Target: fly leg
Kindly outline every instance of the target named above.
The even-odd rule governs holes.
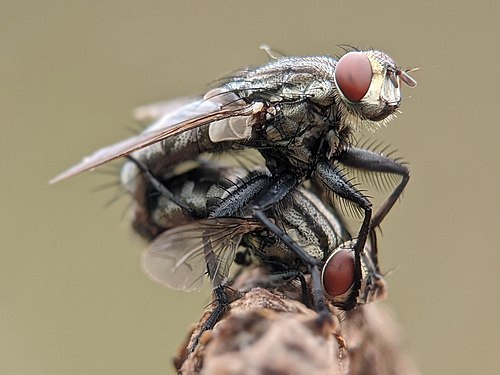
[[[323,323],[332,321],[325,299],[321,281],[320,266],[319,261],[310,255],[268,217],[266,211],[287,196],[298,184],[297,178],[292,174],[285,173],[276,178],[273,184],[256,201],[252,207],[253,216],[263,224],[267,229],[273,233],[298,256],[307,267],[311,275],[312,289],[314,304],[319,316],[318,322],[321,327]]]
[[[212,249],[208,233],[204,241],[204,252],[207,269],[208,274],[213,286],[213,300],[215,304],[214,308],[196,336],[193,340],[189,350],[190,354],[195,349],[203,332],[207,330],[211,330],[228,309],[230,301],[223,284],[223,279],[218,271],[218,262]],[[161,194],[169,199],[178,205],[193,217],[192,210],[189,206],[168,190],[164,184],[153,175],[153,174],[143,162],[130,156],[126,157],[136,165],[143,175],[146,180]]]
[[[161,194],[176,204],[184,210],[191,216],[193,216],[193,212],[190,206],[181,200],[166,188],[166,186],[157,179],[143,162],[127,154],[126,158],[136,165],[143,175],[146,180]]]
[[[357,238],[353,246],[355,264],[354,271],[354,275],[353,292],[350,297],[345,303],[345,309],[350,310],[355,306],[361,284],[362,273],[361,270],[361,255],[371,229],[372,204],[354,185],[349,182],[341,171],[325,161],[320,161],[317,166],[316,171],[317,175],[323,184],[331,191],[341,197],[359,206],[364,212],[364,218],[361,226],[358,232]]]
[[[387,173],[399,175],[403,178],[401,181],[373,216],[372,223],[372,228],[379,226],[382,221],[401,195],[410,178],[410,172],[406,166],[394,160],[375,152],[359,148],[351,147],[344,152],[338,157],[338,161],[343,164],[350,167],[370,172]]]
[[[188,349],[188,353],[192,353],[195,349],[199,342],[200,337],[205,331],[212,330],[216,323],[222,318],[229,308],[230,302],[231,302],[226,291],[226,286],[222,285],[219,285],[213,289],[213,302],[215,306],[204,323],[203,324],[198,333],[192,341],[191,345]]]
[[[331,322],[332,320],[325,301],[318,261],[308,254],[287,235],[282,229],[275,225],[259,206],[254,206],[253,209],[254,217],[264,225],[295,253],[308,268],[311,275],[312,286],[312,290],[315,308],[319,315],[319,323],[321,327],[325,321]]]
[[[319,267],[320,267],[319,261],[314,258],[306,252],[290,237],[267,216],[266,211],[278,203],[288,195],[298,185],[298,181],[295,175],[287,173],[283,173],[272,179],[253,181],[246,184],[243,190],[247,189],[245,194],[233,194],[235,198],[231,204],[222,203],[215,211],[211,213],[210,217],[216,217],[233,216],[237,214],[239,207],[247,206],[252,199],[256,196],[252,207],[252,215],[259,221],[271,232],[294,252],[308,268],[311,275],[313,296],[316,309],[320,316],[319,320],[320,324],[327,321],[331,321],[331,317],[325,301],[321,280]],[[249,191],[253,194],[250,198]]]
[[[299,281],[301,288],[302,299],[302,303],[309,308],[314,308],[313,302],[311,301],[311,297],[307,287],[307,283],[303,272],[299,269],[290,269],[284,268],[282,263],[276,261],[266,260],[262,261],[267,265],[274,268],[278,267],[278,270],[268,272],[270,282],[269,285],[271,287],[276,287],[288,281],[297,279]]]
[[[211,247],[210,237],[210,233],[204,233],[204,246],[205,260],[208,274],[213,286],[213,301],[215,305],[209,316],[194,339],[189,349],[189,353],[193,352],[197,345],[201,336],[205,331],[213,329],[215,325],[223,316],[229,308],[230,300],[226,292],[225,279],[218,271],[218,267],[219,263]],[[227,217],[234,216],[244,208],[248,206],[249,202],[269,184],[269,177],[266,175],[256,175],[219,204],[216,210],[210,213],[209,217]]]
[[[387,214],[392,208],[403,192],[410,178],[410,172],[406,166],[394,160],[375,152],[354,147],[351,147],[339,156],[338,161],[343,164],[350,167],[370,172],[395,174],[399,175],[403,178],[386,200],[381,205],[373,216],[371,225],[370,238],[373,248],[372,253],[372,257],[378,270],[376,239],[376,234],[375,230],[381,223]]]
[[[275,286],[295,279],[299,281],[301,287],[302,303],[307,307],[312,309],[314,306],[307,288],[307,283],[304,274],[301,270],[295,269],[288,270],[278,271],[270,273],[270,275],[272,282]]]

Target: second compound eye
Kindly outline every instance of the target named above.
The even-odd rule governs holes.
[[[354,282],[355,267],[354,262],[354,258],[349,251],[342,249],[332,254],[325,264],[322,273],[322,281],[325,292],[332,297],[337,297],[342,295],[348,291]]]
[[[338,88],[346,99],[352,102],[356,102],[362,99],[368,91],[373,76],[371,63],[367,56],[361,52],[349,52],[340,58],[335,69],[335,80]]]

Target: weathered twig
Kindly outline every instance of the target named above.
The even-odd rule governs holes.
[[[348,315],[343,315],[333,308],[333,324],[318,325],[317,314],[300,302],[300,286],[294,283],[287,283],[287,289],[267,288],[254,288],[232,303],[229,311],[213,330],[205,332],[193,353],[188,353],[189,342],[184,343],[175,364],[181,374],[385,374],[417,374],[416,370],[410,361],[403,352],[398,331],[390,313],[382,306],[376,303],[358,307]],[[246,272],[235,286],[241,288],[242,283],[252,282],[262,276],[254,271]],[[209,312],[206,312],[192,333],[190,341],[197,335]]]

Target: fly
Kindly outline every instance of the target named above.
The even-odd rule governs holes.
[[[230,202],[212,213],[214,217],[230,217],[252,200],[251,216],[273,233],[309,267],[314,280],[319,280],[319,262],[303,249],[265,214],[286,199],[303,181],[310,180],[313,189],[322,192],[330,192],[354,204],[364,212],[362,224],[352,245],[355,274],[360,275],[362,271],[362,252],[369,236],[375,237],[373,229],[379,225],[402,193],[409,179],[409,170],[396,160],[352,145],[352,133],[361,126],[376,128],[393,118],[401,103],[401,83],[414,88],[417,83],[385,53],[374,50],[361,51],[351,50],[338,59],[328,56],[286,57],[271,57],[271,61],[265,65],[240,71],[225,79],[202,97],[190,100],[183,106],[165,115],[139,135],[100,150],[52,180],[56,182],[121,157],[131,155],[145,164],[154,175],[161,176],[183,161],[196,159],[201,152],[213,153],[243,148],[255,149],[261,154],[271,175],[263,184],[254,186],[256,198],[243,191],[234,194],[243,198],[240,202]],[[343,173],[342,166],[374,173],[387,173],[401,176],[401,181],[372,217],[372,203]],[[361,286],[361,278],[356,276],[350,303],[353,303]],[[125,169],[133,169],[134,165],[126,162]]]
[[[268,266],[270,274],[293,276],[311,272],[311,268],[277,236],[269,232],[266,226],[252,217],[250,208],[244,206],[235,217],[216,217],[213,213],[233,200],[234,195],[251,186],[257,181],[269,179],[269,174],[260,169],[249,172],[237,167],[228,168],[221,164],[202,163],[189,170],[162,180],[151,181],[150,186],[163,186],[191,207],[193,216],[186,216],[184,211],[163,194],[150,194],[148,208],[136,223],[136,229],[142,225],[149,229],[155,226],[157,234],[142,257],[142,269],[152,279],[174,289],[189,291],[202,289],[205,272],[209,275],[215,297],[216,307],[202,330],[211,329],[225,311],[229,302],[224,287],[231,284],[228,280],[229,270],[238,249],[248,251],[262,264]],[[360,274],[356,273],[353,243],[340,217],[331,209],[326,206],[311,192],[299,186],[291,192],[286,202],[270,209],[269,216],[288,236],[321,265],[321,278],[312,278],[313,288],[314,303],[317,310],[325,305],[324,294],[336,306],[344,310],[350,310],[356,306],[385,296],[385,284],[378,270],[376,241],[368,241],[360,255],[362,265]],[[131,158],[150,179],[156,179],[141,163]],[[360,294],[356,287],[359,280]],[[141,228],[140,233],[148,232]]]

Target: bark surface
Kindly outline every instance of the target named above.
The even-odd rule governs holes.
[[[211,311],[206,311],[201,320],[197,323],[190,336],[182,346],[175,361],[176,369],[182,374],[251,374],[354,374],[388,375],[393,374],[419,374],[404,351],[399,330],[390,311],[379,302],[357,307],[347,314],[331,307],[333,321],[320,324],[316,312],[303,304],[300,285],[292,282],[286,284],[286,288],[254,287],[262,283],[262,275],[250,270],[238,278],[234,289],[250,290],[231,303],[229,310],[211,331],[204,332],[195,350],[190,354],[188,348]]]

